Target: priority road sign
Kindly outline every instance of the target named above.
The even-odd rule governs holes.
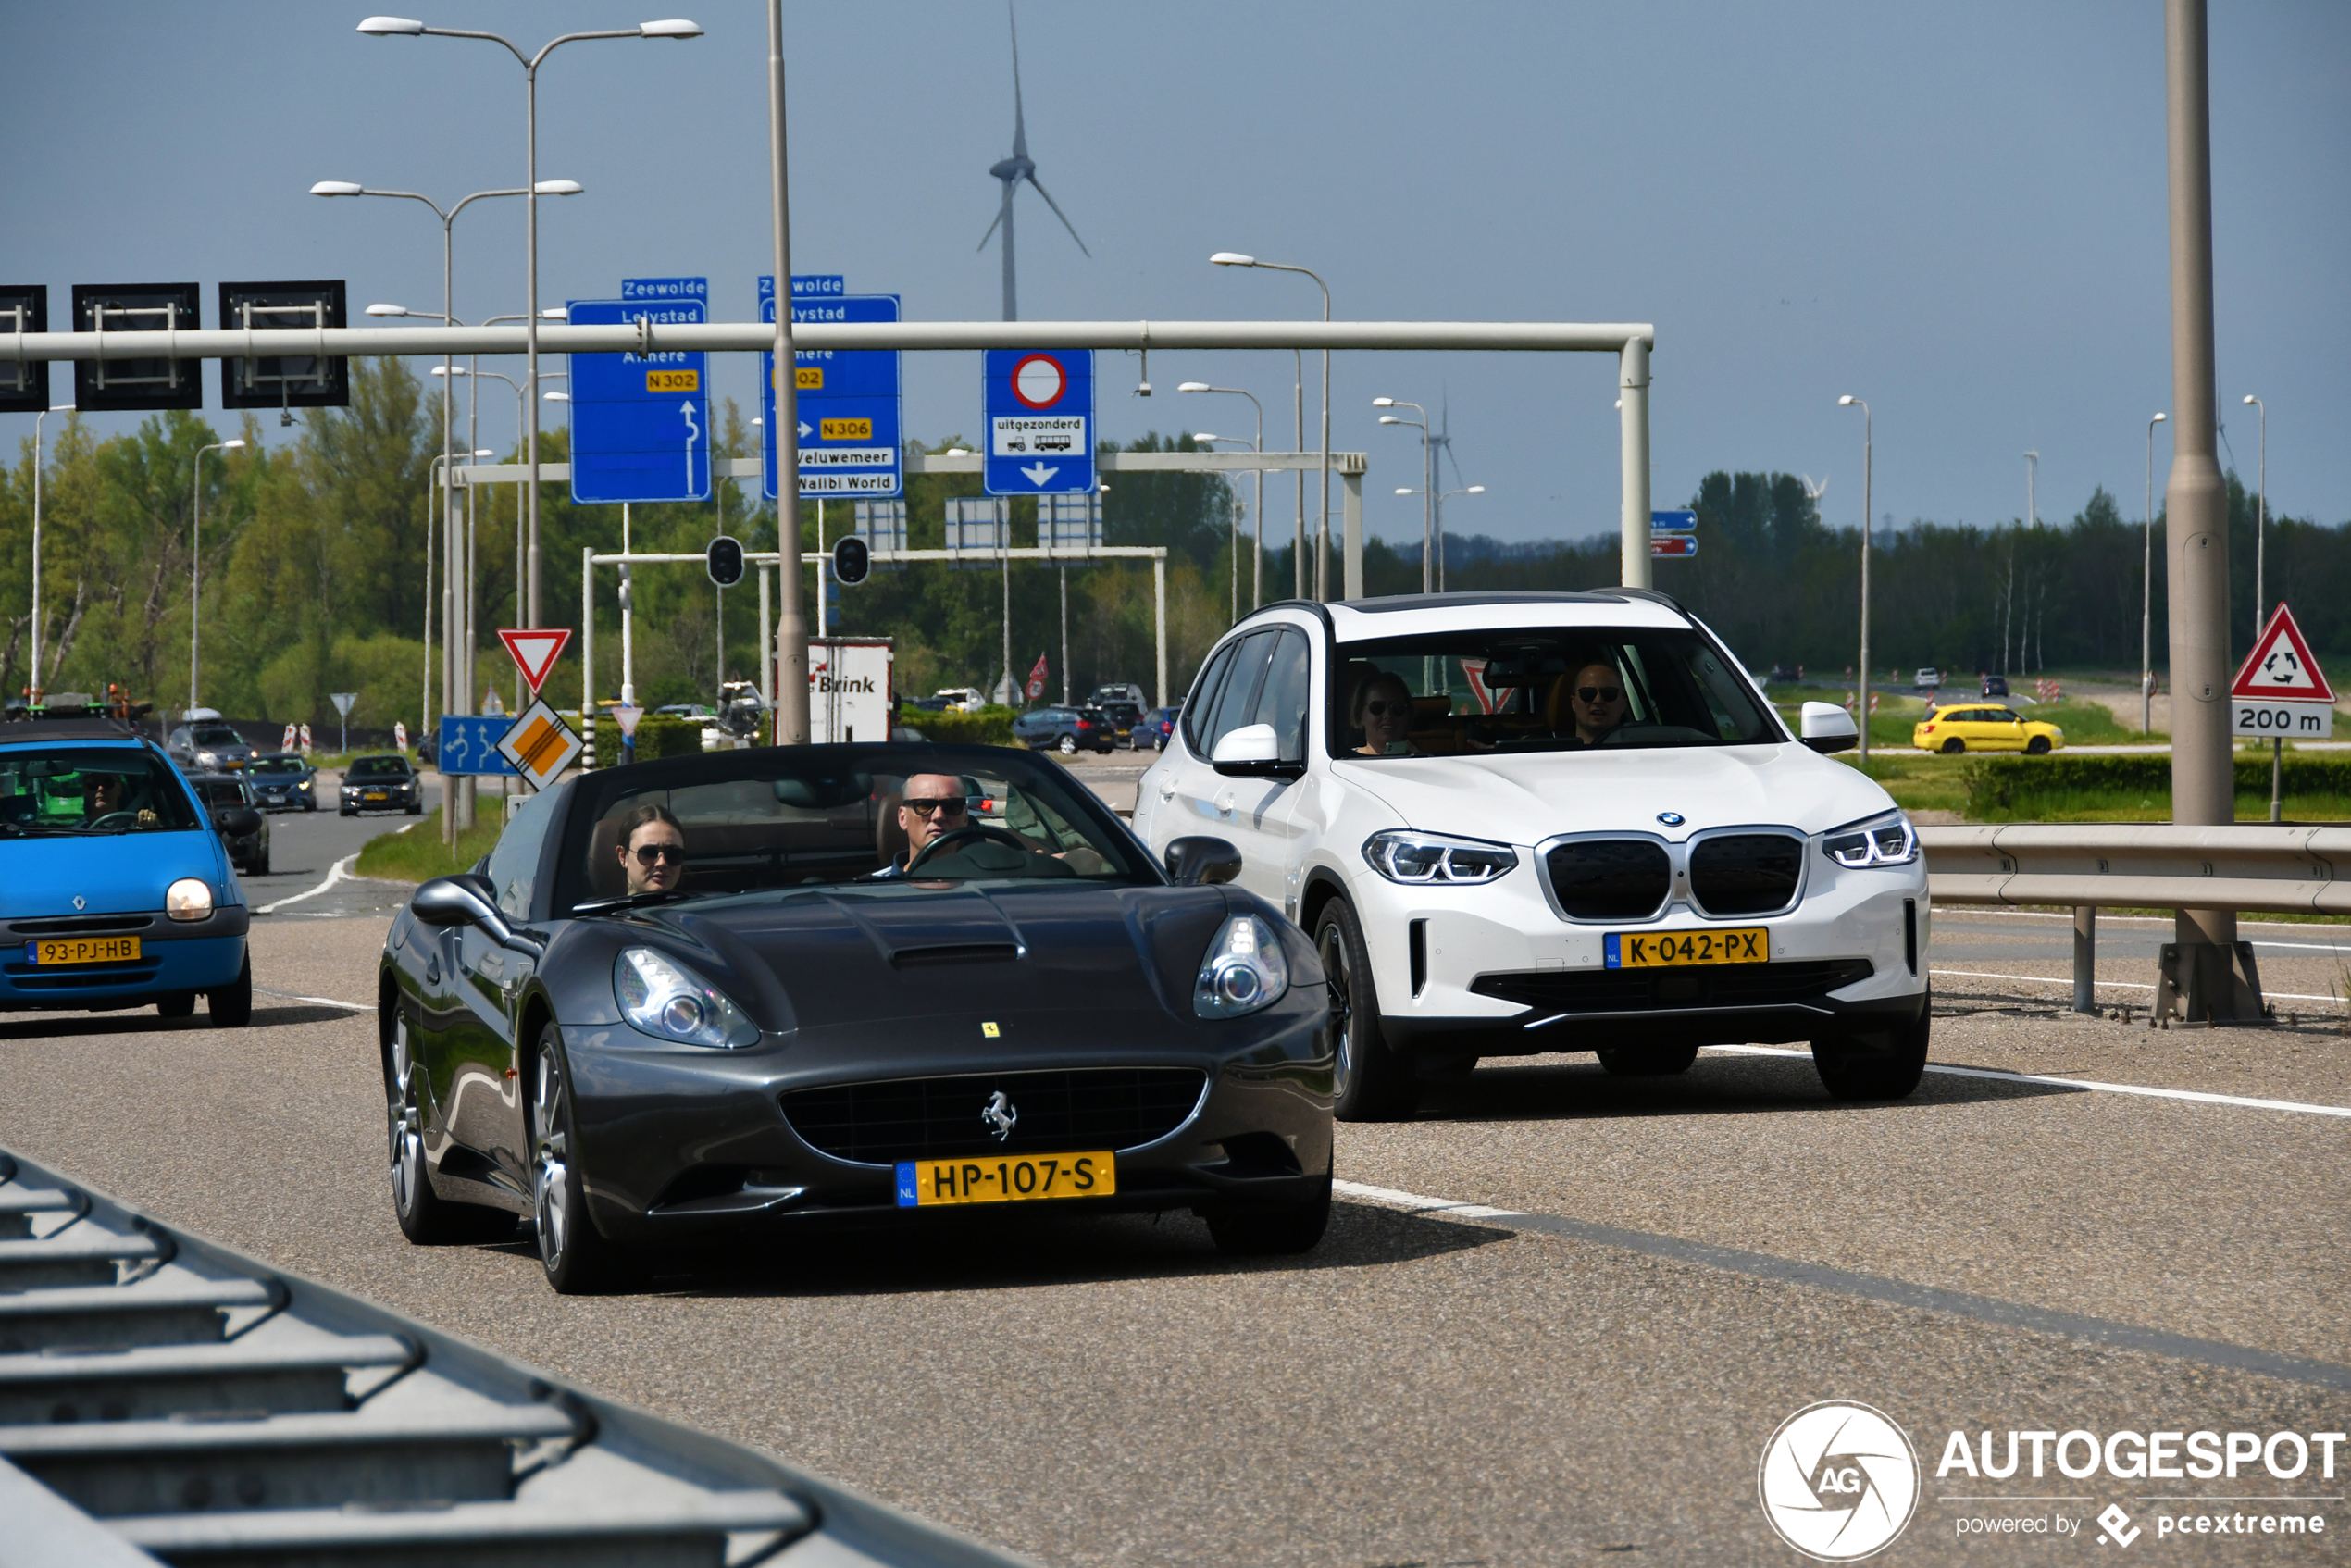
[[[2313,740],[2332,737],[2335,696],[2286,606],[2282,602],[2231,685],[2232,732],[2263,738]]]
[[[989,495],[1025,495],[1093,492],[1097,485],[1093,446],[1096,419],[1093,351],[989,350],[984,353],[984,421],[988,429],[983,487]]]
[[[658,348],[650,354],[576,354],[570,356],[571,466],[573,501],[578,504],[708,500],[711,491],[711,426],[704,353]],[[622,299],[570,301],[567,318],[573,325],[617,325],[636,322],[698,324],[707,320],[707,283],[702,279],[624,280]]]
[[[500,628],[498,634],[516,664],[534,695],[538,693],[572,635],[568,628]]]
[[[500,753],[500,743],[508,723],[502,716],[442,715],[435,766],[444,776],[510,776],[516,771]]]
[[[896,351],[795,350],[801,497],[893,497],[903,493],[901,357]],[[794,323],[895,322],[901,318],[899,295],[847,295],[837,275],[795,275],[791,282]],[[777,499],[777,425],[773,353],[763,354],[763,497]],[[759,279],[761,320],[773,322],[775,305],[772,274]]]
[[[546,703],[536,700],[504,733],[496,746],[512,771],[529,780],[534,789],[543,789],[578,757],[584,748],[579,738]]]

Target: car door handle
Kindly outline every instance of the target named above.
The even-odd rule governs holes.
[[[1163,803],[1171,802],[1176,791],[1176,784],[1172,777],[1163,778],[1159,787],[1159,796]]]

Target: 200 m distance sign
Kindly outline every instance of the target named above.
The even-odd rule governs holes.
[[[990,495],[1026,495],[1092,492],[1098,484],[1093,452],[1096,410],[1093,353],[1089,350],[989,350],[984,355],[984,419],[988,431],[983,486]]]

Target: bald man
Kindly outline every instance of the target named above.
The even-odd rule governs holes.
[[[908,864],[944,833],[969,827],[968,805],[963,780],[953,776],[927,774],[909,778],[898,811],[899,825],[908,840]]]

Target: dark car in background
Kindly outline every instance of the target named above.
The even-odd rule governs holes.
[[[232,864],[243,873],[257,876],[270,875],[270,828],[250,779],[242,774],[219,772],[190,774],[187,781],[209,815]],[[249,825],[252,832],[239,831]]]
[[[1146,713],[1133,732],[1132,744],[1138,751],[1147,745],[1157,752],[1164,750],[1180,719],[1181,704],[1152,709]]]
[[[248,765],[256,752],[232,727],[217,718],[183,724],[170,730],[164,750],[183,771],[188,773],[238,771]]]
[[[1136,732],[1143,718],[1143,710],[1140,705],[1121,701],[1101,703],[1101,708],[1112,728],[1116,744],[1130,747],[1136,746]]]
[[[263,753],[253,758],[244,770],[252,781],[260,809],[267,811],[317,810],[317,774],[307,759],[296,753]]]
[[[345,770],[340,792],[339,811],[342,815],[358,815],[367,812],[398,810],[411,815],[422,814],[423,781],[404,755],[387,753],[355,757]]]
[[[1014,737],[1032,749],[1052,749],[1069,756],[1084,749],[1107,753],[1115,748],[1115,733],[1107,716],[1101,708],[1049,705],[1022,714],[1013,721]]]
[[[2005,699],[2010,696],[2009,682],[2005,677],[1984,673],[1981,677],[1981,695],[1985,698],[1998,698]]]

